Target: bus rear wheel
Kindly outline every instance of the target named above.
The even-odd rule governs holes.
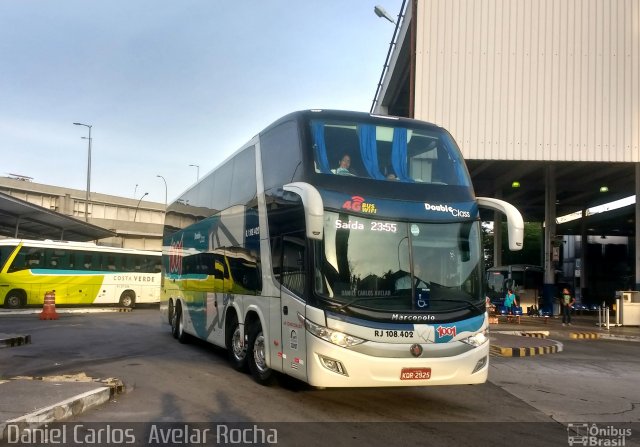
[[[23,294],[18,291],[11,291],[6,295],[4,303],[5,307],[11,309],[17,309],[23,306]]]
[[[174,337],[181,343],[187,343],[189,340],[189,335],[184,330],[184,314],[181,305],[176,305],[174,313],[174,317],[172,320],[172,332]]]
[[[250,371],[255,381],[260,384],[267,386],[272,384],[275,380],[275,372],[267,366],[266,359],[266,340],[260,322],[252,324],[249,330],[248,351],[248,363]]]
[[[121,296],[119,301],[121,306],[128,308],[133,308],[135,305],[135,297],[133,293],[129,291],[125,291]]]
[[[178,339],[178,324],[179,326],[178,320],[180,317],[179,310],[180,308],[178,304],[174,306],[172,305],[170,308],[170,316],[169,314],[171,328],[171,332],[174,338]]]
[[[243,335],[236,316],[232,315],[228,321],[227,338],[226,343],[229,355],[229,360],[231,365],[235,370],[243,372],[247,370],[247,347],[245,342],[244,344]]]

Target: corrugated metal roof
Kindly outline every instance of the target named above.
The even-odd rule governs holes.
[[[603,0],[593,1],[491,0],[482,2],[463,0],[424,0],[418,3],[417,20],[415,91],[415,117],[444,126],[454,135],[466,159],[608,162],[640,162],[640,0],[623,1]]]

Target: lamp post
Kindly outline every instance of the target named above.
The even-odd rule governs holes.
[[[148,192],[145,192],[139,200],[135,210],[134,217],[134,222],[136,221],[137,213],[138,209],[143,198],[148,195]]]
[[[87,174],[87,184],[86,190],[85,213],[85,221],[89,222],[88,221],[88,209],[90,189],[91,165],[91,148],[92,142],[91,133],[92,125],[85,124],[75,122],[74,125],[83,126],[87,127],[89,132],[89,137],[80,137],[83,139],[88,139],[88,151]]]
[[[379,17],[384,18],[395,24],[396,23],[394,19],[389,15],[385,9],[378,5],[377,4],[374,8],[374,10],[375,14]]]
[[[165,178],[161,175],[160,175],[155,176],[158,177],[162,179],[164,183],[165,187],[165,209],[166,211],[167,203],[167,183]]]
[[[197,182],[199,179],[199,168],[200,166],[195,164],[191,164],[188,166],[192,167],[196,167],[197,169]]]

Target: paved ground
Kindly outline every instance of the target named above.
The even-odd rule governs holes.
[[[0,437],[7,424],[24,424],[28,422],[38,424],[67,419],[105,402],[122,388],[122,384],[114,380],[106,383],[85,377],[53,377],[49,378],[12,378],[8,380],[0,380]],[[519,357],[553,354],[562,351],[563,341],[584,338],[618,338],[633,341],[640,341],[640,327],[621,327],[601,328],[596,325],[597,320],[593,315],[575,316],[572,326],[563,326],[557,318],[546,319],[523,317],[519,324],[501,322],[491,325],[490,332],[492,355]],[[0,348],[18,349],[20,345],[31,343],[30,334],[0,334]],[[0,318],[8,313],[4,310],[0,314]],[[69,312],[80,312],[77,308]],[[27,310],[22,312],[40,312]],[[59,313],[66,310],[58,309]],[[107,309],[112,312],[119,310]]]

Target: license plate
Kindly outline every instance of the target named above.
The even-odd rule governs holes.
[[[431,368],[403,368],[401,371],[400,380],[425,380],[430,379],[431,375]]]

